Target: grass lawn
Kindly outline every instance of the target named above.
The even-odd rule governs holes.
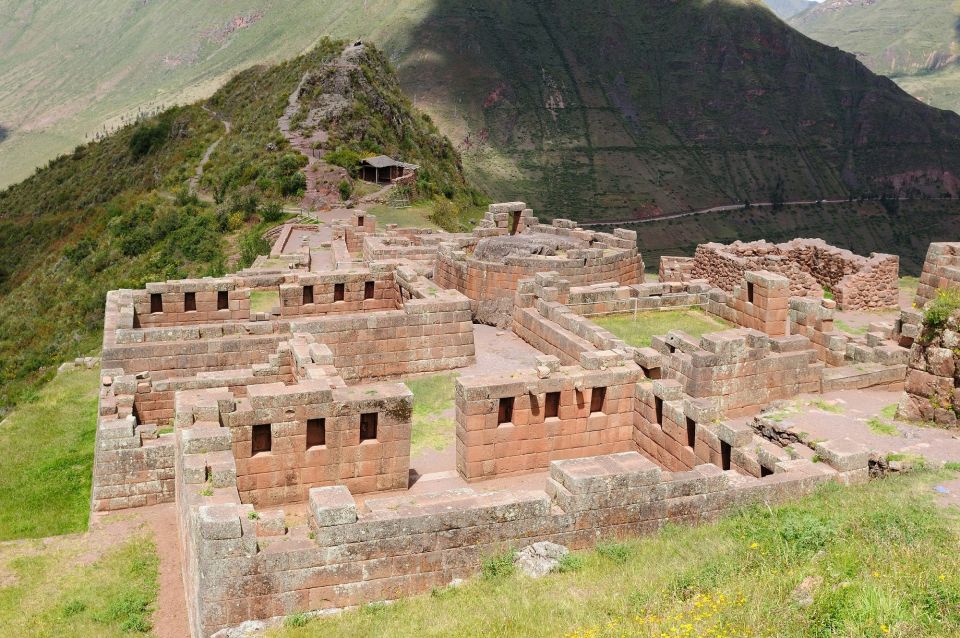
[[[376,216],[378,227],[395,223],[402,227],[438,229],[439,227],[428,219],[432,209],[429,203],[421,206],[413,206],[401,209],[393,208],[386,205],[379,205],[372,207],[367,211]]]
[[[152,607],[157,595],[158,557],[151,537],[139,534],[105,546],[85,536],[57,539],[48,544],[37,542],[20,542],[0,544],[0,635],[22,638],[43,638],[54,636],[93,638],[129,636],[149,632]]]
[[[456,425],[451,413],[454,407],[455,395],[455,373],[445,373],[406,380],[405,383],[414,394],[413,425],[411,440],[411,456],[427,449],[441,450],[454,443],[454,436]]]
[[[912,296],[916,294],[919,284],[919,278],[912,276],[902,276],[899,280],[899,286],[900,290],[908,293]]]
[[[265,312],[269,313],[274,307],[278,307],[280,302],[279,291],[275,290],[251,290],[250,309],[252,313],[261,312]]]
[[[773,509],[757,506],[700,527],[669,526],[653,537],[603,545],[594,550],[576,553],[562,564],[564,571],[536,581],[513,575],[505,561],[487,561],[484,575],[455,588],[446,588],[389,605],[370,605],[344,614],[273,631],[273,638],[300,638],[325,636],[458,637],[469,636],[603,638],[723,636],[732,637],[935,637],[960,635],[960,526],[955,513],[935,506],[932,487],[956,474],[923,472],[846,488],[833,484],[798,502]]]
[[[83,531],[87,526],[96,422],[99,369],[84,370],[61,373],[38,391],[36,400],[20,405],[0,426],[0,520],[0,540],[40,537]]]
[[[698,339],[702,334],[724,330],[734,327],[727,322],[710,316],[699,310],[691,309],[656,311],[629,313],[592,318],[594,322],[622,339],[631,346],[640,347],[649,346],[653,336],[663,335],[672,330],[681,330]]]

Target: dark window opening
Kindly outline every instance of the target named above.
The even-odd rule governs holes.
[[[500,397],[498,409],[498,425],[512,422],[514,403],[514,397],[506,397],[501,399]]]
[[[732,449],[729,443],[721,441],[720,448],[721,446],[721,469],[726,471],[731,469],[731,455]]]
[[[670,344],[666,344],[669,353],[671,354],[675,353],[677,349],[675,345]]]
[[[367,413],[361,415],[360,426],[360,441],[376,440],[377,436],[378,413]]]
[[[187,312],[196,311],[196,292],[187,292],[184,296],[184,310]]]
[[[326,445],[325,436],[325,419],[320,418],[318,419],[309,419],[307,422],[307,428],[306,447],[309,448]]]
[[[264,452],[269,452],[272,447],[272,443],[271,428],[270,424],[262,424],[258,425],[254,425],[252,430],[251,449],[251,455],[255,455]]]
[[[552,392],[546,394],[545,401],[545,418],[554,418],[558,417],[560,404],[561,394],[560,392]]]
[[[364,216],[358,216],[357,219],[357,225],[358,227],[362,227],[364,226],[365,218]]]
[[[692,418],[686,417],[687,445],[692,448],[695,447],[696,435],[696,422]]]
[[[302,304],[306,305],[314,303],[314,289],[313,285],[303,286]]]
[[[661,367],[655,367],[649,368],[641,366],[641,368],[646,378],[656,380],[661,378]]]
[[[655,405],[655,415],[656,423],[662,426],[663,422],[663,400],[659,397],[655,397],[654,401]]]
[[[747,299],[749,303],[754,303],[754,283],[750,282],[747,282]]]
[[[509,234],[514,235],[518,233],[521,214],[520,212],[514,212],[510,214],[510,229]]]
[[[217,296],[217,310],[224,310],[229,308],[229,298],[228,291],[218,291]]]
[[[375,282],[371,281],[366,281],[364,289],[364,299],[373,299],[375,292]]]
[[[774,474],[774,471],[770,469],[765,466],[761,466],[760,471],[760,477],[762,478]]]
[[[338,284],[334,284],[334,302],[344,301],[345,289],[345,284],[341,283],[336,283]]]
[[[154,293],[150,295],[150,313],[159,313],[163,312],[163,308],[162,295],[158,293]]]
[[[606,388],[600,387],[592,388],[591,395],[591,400],[590,413],[597,413],[604,411],[605,396],[606,394]]]

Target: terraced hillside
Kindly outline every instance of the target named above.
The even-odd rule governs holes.
[[[816,40],[854,53],[871,71],[891,77],[908,92],[926,102],[939,107],[960,111],[960,45],[956,26],[960,23],[960,4],[952,0],[872,0],[852,2],[848,0],[828,0],[822,4],[789,20],[789,24]]]
[[[397,66],[404,90],[462,150],[468,175],[494,197],[527,199],[545,214],[586,219],[621,219],[744,200],[795,199],[898,190],[937,196],[956,193],[960,158],[960,117],[923,107],[883,78],[874,77],[850,55],[815,43],[788,28],[756,0],[601,0],[585,12],[583,4],[564,0],[446,2],[438,0],[365,0],[362,4],[325,0],[314,3],[220,3],[235,17],[254,11],[257,21],[231,31],[221,47],[201,46],[195,62],[189,55],[170,72],[170,96],[191,77],[204,77],[205,64],[224,71],[322,33],[375,39]],[[105,95],[113,95],[141,75],[148,77],[185,35],[173,33],[162,43],[143,37],[146,73],[108,76],[116,81],[98,84]],[[199,17],[181,0],[172,0],[110,15],[144,16],[145,24],[177,22],[171,15],[181,9],[198,24],[216,23],[211,14]],[[33,74],[46,80],[27,93],[41,96],[48,86],[72,86],[49,60]],[[76,88],[72,98],[52,95],[51,104],[79,104],[92,90]],[[4,36],[27,49],[40,20],[31,20],[23,36]],[[103,3],[94,5],[75,20],[85,25],[95,13],[109,11]],[[14,125],[5,146],[19,154],[16,140],[24,126]],[[68,31],[74,27],[55,11],[49,18]],[[181,31],[197,40],[197,28],[181,25]],[[119,69],[126,65],[109,60],[105,66]],[[245,50],[248,37],[260,43]],[[147,95],[145,86],[131,94]]]

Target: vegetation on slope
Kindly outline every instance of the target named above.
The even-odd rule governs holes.
[[[847,488],[833,483],[799,502],[771,509],[759,505],[715,523],[694,528],[669,525],[654,537],[600,545],[596,550],[578,553],[562,562],[562,572],[536,581],[511,574],[509,561],[492,559],[485,564],[484,577],[390,605],[368,605],[359,610],[272,632],[273,636],[286,638],[320,636],[464,637],[468,636],[602,638],[679,638],[688,636],[775,637],[779,638],[845,636],[860,638],[946,636],[960,633],[960,558],[954,548],[960,539],[960,525],[954,512],[933,505],[933,482],[949,476],[924,473]]]
[[[849,2],[845,0],[829,0],[791,19],[788,23],[815,40],[852,52],[872,71],[889,76],[913,95],[935,106],[960,111],[960,93],[954,84],[958,74],[958,45],[955,27],[960,17],[960,6],[953,0],[876,0],[872,2]]]
[[[56,159],[32,177],[0,193],[0,413],[10,407],[39,380],[47,379],[60,361],[97,350],[101,342],[104,296],[109,289],[141,287],[147,281],[193,276],[218,275],[235,266],[246,266],[267,245],[258,237],[266,225],[278,223],[283,200],[296,201],[303,192],[303,156],[293,151],[276,126],[288,97],[307,70],[320,68],[340,53],[345,43],[325,40],[308,53],[279,65],[254,67],[238,74],[205,104],[173,108],[128,126],[103,140],[78,147],[72,154]],[[434,148],[415,135],[412,140],[426,163],[436,149],[436,183],[463,183],[462,175],[446,176],[443,170],[455,170],[459,160],[451,159],[449,145]],[[186,185],[207,148],[222,137],[204,170],[201,185],[213,198],[190,195]],[[372,126],[382,126],[383,113],[373,112],[366,121]],[[233,124],[228,134],[218,117]],[[353,144],[349,133],[342,138]]]

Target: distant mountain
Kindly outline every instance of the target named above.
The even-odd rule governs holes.
[[[634,218],[731,202],[830,197],[889,191],[937,196],[957,193],[960,170],[960,117],[923,106],[843,52],[811,41],[777,19],[759,0],[598,0],[588,6],[572,0],[320,0],[310,3],[275,0],[199,3],[188,0],[128,4],[118,12],[115,0],[92,0],[81,8],[31,0],[0,0],[15,9],[0,32],[0,87],[17,86],[15,99],[0,91],[0,121],[10,125],[10,138],[0,144],[0,164],[33,150],[29,134],[56,120],[61,128],[108,99],[117,111],[135,98],[150,99],[198,90],[199,84],[323,34],[376,41],[396,66],[403,89],[461,149],[467,175],[493,197],[527,199],[546,216],[568,216],[583,220]],[[78,133],[57,127],[48,139],[74,144]],[[3,99],[10,99],[32,114],[27,123],[13,116]]]
[[[763,0],[779,17],[785,20],[802,12],[817,4],[814,0]]]
[[[852,52],[872,71],[891,77],[906,90],[924,101],[939,107],[960,111],[960,41],[957,34],[960,21],[960,5],[954,0],[829,0],[789,20],[789,24],[816,40]]]

